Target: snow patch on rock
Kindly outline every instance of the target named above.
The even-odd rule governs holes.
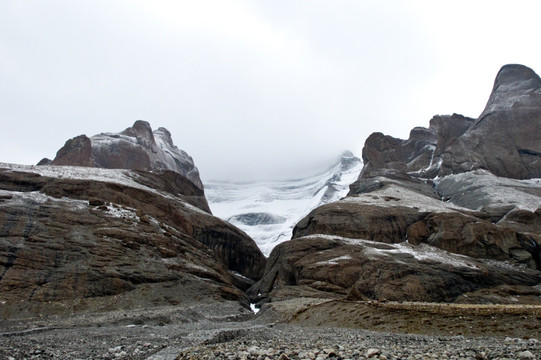
[[[513,205],[517,208],[530,211],[534,211],[541,206],[541,178],[536,178],[532,179],[522,180],[500,177],[494,175],[488,171],[480,169],[464,173],[449,175],[434,180],[436,188],[440,194],[450,198],[449,200],[458,204],[465,203],[472,204],[467,207],[474,210],[481,210],[486,207],[506,206]],[[462,200],[461,197],[466,197],[468,200]]]
[[[324,234],[314,234],[303,237],[303,239],[326,239],[341,242],[348,245],[362,246],[364,255],[370,257],[375,260],[381,257],[389,257],[394,258],[396,262],[401,262],[400,256],[406,255],[413,256],[416,260],[442,264],[458,268],[463,267],[471,269],[479,269],[481,264],[515,271],[522,269],[520,266],[512,264],[508,262],[486,259],[476,259],[465,255],[455,254],[424,243],[417,245],[412,245],[406,241],[404,242],[392,244],[363,239],[356,239]],[[345,261],[353,259],[350,256],[347,255],[326,261],[325,264],[336,264],[340,261]]]
[[[353,203],[361,205],[372,205],[386,207],[407,207],[416,209],[420,212],[443,212],[463,210],[468,210],[462,207],[420,194],[420,193],[401,186],[398,183],[394,184],[389,181],[390,184],[383,188],[367,193],[360,194],[347,197],[341,200],[342,203]]]
[[[169,199],[174,199],[187,210],[207,215],[209,214],[198,208],[169,193],[146,186],[136,181],[139,176],[135,171],[123,169],[112,169],[88,167],[69,166],[47,165],[33,166],[35,165],[24,165],[5,163],[0,163],[0,169],[38,174],[45,177],[75,180],[87,180],[105,182],[138,189],[153,193]],[[55,199],[39,192],[34,192],[34,196],[24,192],[24,197],[33,196],[40,201],[50,199]],[[71,199],[65,201],[79,201]],[[86,206],[89,204],[85,200]]]
[[[22,205],[27,204],[30,202],[36,205],[41,205],[50,202],[62,203],[64,206],[68,206],[74,210],[86,208],[88,205],[88,201],[68,198],[67,197],[57,198],[49,196],[38,191],[23,192],[3,190],[0,189],[0,197],[3,197],[2,202],[0,202],[0,207],[4,203],[11,205]]]

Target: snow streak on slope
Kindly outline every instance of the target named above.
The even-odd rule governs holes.
[[[89,167],[71,166],[45,165],[33,166],[35,165],[24,165],[5,163],[0,162],[0,169],[5,169],[15,172],[25,172],[38,174],[42,176],[61,179],[84,180],[91,180],[116,184],[123,186],[135,188],[154,193],[163,197],[176,200],[179,205],[183,206],[187,210],[209,215],[208,213],[190,204],[170,193],[149,187],[138,182],[139,175],[134,171],[127,169],[110,169]]]
[[[293,227],[312,210],[322,204],[338,200],[346,195],[349,190],[349,185],[357,179],[362,167],[361,161],[350,153],[345,153],[340,161],[327,171],[318,175],[298,180],[245,183],[209,182],[205,184],[205,193],[212,211],[214,215],[228,221],[244,231],[253,238],[263,253],[268,257],[273,248],[278,244],[291,239]]]

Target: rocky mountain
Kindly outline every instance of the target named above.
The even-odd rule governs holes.
[[[541,299],[541,126],[541,79],[530,69],[521,65],[506,65],[498,73],[487,106],[479,118],[474,119],[455,114],[448,116],[434,116],[427,128],[414,128],[408,140],[403,140],[377,133],[368,136],[363,149],[364,166],[358,179],[351,186],[347,198],[318,207],[299,222],[293,232],[293,240],[278,245],[270,255],[263,279],[250,290],[253,297],[267,301],[301,296],[406,301],[540,303]]]
[[[467,172],[477,169],[484,169],[497,176],[518,179],[541,178],[539,162],[541,155],[541,145],[539,141],[541,109],[541,79],[533,70],[521,65],[506,65],[498,72],[488,103],[479,118],[474,119],[455,114],[448,116],[437,116],[432,119],[428,128],[416,128],[412,130],[408,140],[397,139],[378,133],[373,134],[367,139],[363,154],[363,160],[367,166],[363,171],[368,172],[373,170],[390,169],[409,174],[417,178],[429,178]]]
[[[350,184],[357,178],[362,166],[361,161],[350,152],[345,152],[335,164],[325,171],[316,175],[294,180],[242,183],[220,182],[211,182],[205,183],[206,194],[211,208],[214,214],[243,230],[254,239],[260,249],[267,257],[277,244],[291,239],[292,231],[296,223],[318,206],[338,200],[346,195]]]
[[[211,215],[196,169],[188,156],[174,146],[166,129],[152,132],[148,123],[139,121],[120,134],[102,134],[91,138],[79,137],[68,141],[58,154],[52,165],[28,166],[0,163],[0,313],[3,318],[32,316],[88,310],[102,310],[176,304],[198,304],[231,300],[248,306],[245,290],[262,276],[266,260],[251,238],[237,228]]]
[[[54,160],[43,159],[40,164],[83,166],[116,169],[131,169],[148,171],[159,170],[171,170],[181,174],[190,180],[202,190],[203,187],[198,170],[195,166],[192,158],[185,152],[177,148],[173,143],[170,132],[162,126],[153,132],[147,121],[138,120],[130,127],[119,133],[103,133],[89,137],[81,135],[71,139],[58,151]]]

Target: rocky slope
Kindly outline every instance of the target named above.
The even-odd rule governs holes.
[[[279,245],[270,256],[264,278],[251,289],[252,296],[269,300],[301,295],[333,298],[461,302],[541,302],[541,195],[541,80],[532,70],[520,65],[507,65],[500,70],[485,110],[477,120],[459,115],[437,116],[432,119],[428,128],[414,128],[406,141],[377,133],[373,134],[366,140],[363,152],[364,167],[357,181],[352,184],[348,195],[344,200],[318,207],[298,223],[293,232],[293,240]]]
[[[198,183],[173,170],[159,168],[164,162],[154,162],[158,168],[151,171],[89,167],[48,165],[32,166],[0,164],[0,314],[4,317],[21,317],[73,311],[122,308],[234,300],[248,306],[244,290],[262,275],[265,259],[251,238],[233,226],[211,215],[202,189]],[[132,129],[138,128],[143,123],[137,122]],[[117,161],[113,167],[122,167]],[[130,161],[125,167],[132,168]]]
[[[318,206],[338,200],[346,195],[349,189],[349,185],[357,178],[362,166],[361,161],[350,152],[345,152],[337,162],[327,170],[321,173],[304,178],[291,180],[244,183],[218,182],[209,182],[205,184],[205,189],[208,200],[214,214],[240,228],[252,237],[264,254],[268,257],[272,250],[277,244],[291,239],[292,231],[296,223]]]

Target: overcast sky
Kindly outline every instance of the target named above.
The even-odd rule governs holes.
[[[475,118],[483,111],[499,67],[508,63],[522,63],[541,73],[540,27],[541,1],[385,1],[339,0],[205,1],[65,0],[29,1],[1,0],[0,5],[0,111],[1,121],[0,162],[34,164],[44,157],[52,158],[66,140],[78,135],[122,131],[138,119],[148,120],[153,128],[165,127],[171,131],[175,145],[191,154],[204,180],[299,176],[313,168],[325,165],[347,148],[359,155],[366,137],[375,130],[405,139],[413,126],[427,126],[432,115],[458,113]]]

